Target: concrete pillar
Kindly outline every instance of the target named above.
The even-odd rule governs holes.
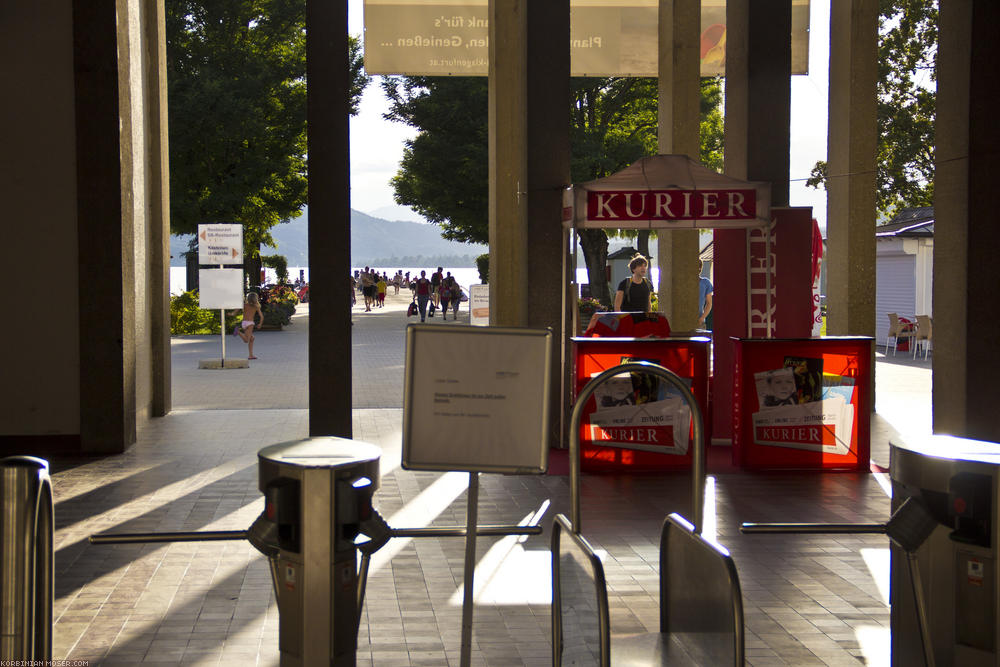
[[[135,362],[134,221],[131,208],[123,205],[123,174],[132,174],[131,113],[121,111],[130,109],[127,62],[119,66],[119,39],[123,40],[122,54],[128,59],[128,21],[118,22],[119,2],[73,2],[73,36],[76,137],[76,159],[80,356],[80,446],[82,453],[121,453],[136,439]]]
[[[569,0],[530,1],[526,0],[490,0],[489,130],[490,162],[490,324],[552,329],[561,348],[553,353],[551,415],[561,415],[561,358],[565,343],[562,333],[564,313],[568,306],[563,297],[568,267],[563,263],[566,249],[561,223],[563,188],[569,184]],[[558,418],[554,419],[552,437],[556,443],[562,437]]]
[[[877,132],[877,90],[878,58],[877,45],[878,3],[873,0],[845,0],[831,4],[828,145],[828,208],[827,219],[828,251],[824,259],[827,265],[828,332],[833,335],[875,335],[876,264],[875,211]]]
[[[659,0],[659,17],[658,149],[660,154],[685,154],[697,160],[700,152],[700,0]],[[660,273],[658,290],[659,310],[666,314],[673,330],[684,331],[696,328],[698,315],[698,271],[699,233],[695,230],[659,230],[657,237],[657,260]]]
[[[327,435],[347,437],[352,436],[352,396],[351,327],[348,279],[350,272],[350,192],[349,113],[350,85],[348,43],[347,0],[306,0],[308,100],[307,104],[308,134],[310,308],[309,339],[309,431],[311,436]]]
[[[738,178],[771,182],[771,206],[786,206],[788,202],[791,47],[791,0],[730,0],[727,4],[725,116],[725,174]],[[733,381],[734,348],[729,337],[747,337],[747,232],[740,230],[718,230],[714,236],[714,332],[713,437],[723,439],[732,437],[731,408]]]
[[[489,0],[489,167],[490,325],[526,326],[528,306],[528,229],[527,206],[528,165],[527,144],[528,103],[527,98],[527,0]]]
[[[996,65],[1000,52],[994,29],[1000,19],[1000,5],[984,2],[942,2],[939,12],[938,99],[936,130],[935,225],[933,281],[933,431],[992,441],[1000,441],[1000,418],[996,417],[1000,396],[997,372],[1000,367],[1000,339],[994,313],[1000,286],[1000,267],[994,257],[1000,238],[996,220],[995,189],[1000,170],[996,159],[1000,145],[1000,128],[993,112],[1000,80]]]
[[[150,15],[145,24],[149,75],[146,93],[150,110],[147,120],[150,138],[150,191],[148,195],[150,235],[150,262],[149,275],[152,382],[151,416],[165,416],[171,409],[172,378],[171,373],[169,274],[170,270],[169,153],[168,132],[165,15],[164,0],[152,0],[148,2]]]

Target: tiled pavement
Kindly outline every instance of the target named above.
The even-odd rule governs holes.
[[[121,455],[99,459],[52,461],[57,523],[55,658],[87,660],[92,664],[277,664],[277,614],[265,560],[246,542],[89,546],[87,536],[101,531],[244,530],[263,508],[257,485],[256,452],[263,446],[305,436],[307,308],[286,331],[260,333],[255,350],[260,358],[248,370],[198,371],[196,360],[218,355],[219,337],[174,338],[174,412],[144,427],[137,444]],[[735,556],[744,593],[749,665],[888,664],[887,541],[880,536],[741,536],[737,528],[742,521],[884,521],[890,504],[875,475],[865,474],[715,474],[706,526]],[[483,475],[480,493],[480,522],[512,523],[541,511],[542,537],[479,539],[473,663],[479,665],[550,665],[548,538],[553,513],[570,511],[567,478]],[[373,560],[357,658],[361,665],[457,665],[461,622],[462,539],[392,540]],[[464,524],[467,474],[410,472],[399,469],[405,296],[371,314],[354,309],[354,437],[382,446],[382,483],[375,500],[394,527]],[[687,474],[659,475],[585,475],[582,488],[584,533],[605,556],[614,633],[656,628],[657,538],[664,514],[687,509]],[[873,450],[876,461],[887,451],[885,441],[896,427],[906,434],[929,427],[929,363],[904,361],[903,356],[877,364],[879,394]],[[227,357],[243,351],[236,338],[228,338]]]

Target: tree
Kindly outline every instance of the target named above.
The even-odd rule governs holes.
[[[299,216],[307,196],[306,161],[305,1],[301,0],[166,0],[169,135],[171,175],[171,231],[176,234],[194,233],[201,222],[231,222],[244,224],[244,242],[252,261],[259,263],[259,245],[273,245],[270,229],[279,222]],[[368,78],[363,72],[360,43],[354,38],[350,39],[351,83],[350,113],[354,114]]]
[[[934,188],[934,162],[936,89],[930,87],[936,80],[937,29],[938,5],[936,0],[880,0],[879,42],[878,111],[877,121],[878,135],[876,174],[876,212],[881,219],[890,219],[899,208],[932,205]],[[813,187],[826,186],[827,162],[818,161],[807,184]]]
[[[488,243],[488,91],[486,78],[434,77],[385,78],[382,85],[391,104],[385,118],[418,128],[418,136],[406,143],[400,169],[392,181],[396,203],[410,206],[429,220],[442,226],[444,238],[469,242]],[[649,78],[572,78],[569,115],[571,138],[571,181],[587,181],[614,173],[642,156],[656,153],[657,107],[657,82]],[[610,304],[610,294],[603,276],[609,238],[604,230],[580,230],[580,237],[594,296]],[[705,141],[710,156],[721,164],[721,124],[719,85],[717,79],[703,85],[703,107],[719,137]],[[706,92],[716,91],[714,101]]]

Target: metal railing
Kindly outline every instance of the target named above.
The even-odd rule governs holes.
[[[693,521],[696,533],[700,534],[702,529],[706,468],[703,418],[700,407],[691,391],[679,376],[660,365],[644,361],[633,361],[615,366],[602,372],[585,385],[574,405],[571,415],[569,430],[569,445],[571,500],[571,519],[574,531],[578,532],[582,530],[580,511],[580,428],[585,404],[597,388],[610,379],[625,372],[634,372],[651,374],[667,381],[677,389],[689,406],[693,423],[692,484],[693,503],[692,507]]]
[[[0,563],[0,661],[48,661],[52,659],[53,583],[53,555],[54,521],[52,494],[47,461],[29,456],[13,456],[0,460]]]

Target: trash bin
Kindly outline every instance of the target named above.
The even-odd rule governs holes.
[[[0,500],[3,510],[0,514],[0,648],[0,661],[49,661],[52,657],[53,586],[53,546],[54,524],[52,494],[47,461],[29,456],[13,456],[0,460]]]

